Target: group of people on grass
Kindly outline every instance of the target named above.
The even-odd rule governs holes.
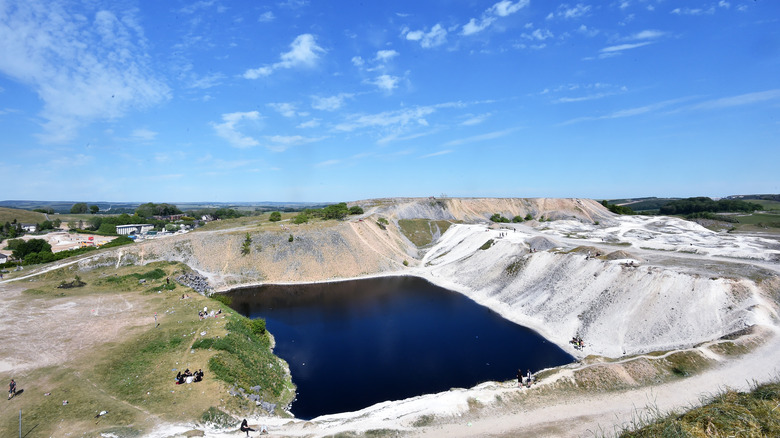
[[[193,373],[189,369],[185,369],[184,373],[178,372],[175,379],[176,384],[182,384],[187,383],[200,382],[203,378],[204,374],[201,369]]]
[[[582,350],[585,346],[584,342],[581,337],[575,336],[568,343],[573,344],[575,349]]]
[[[206,308],[205,306],[203,310],[198,312],[199,318],[201,320],[202,320],[209,317],[216,317],[222,313],[222,312],[221,308],[216,311],[212,310],[211,312],[208,312],[207,306]]]

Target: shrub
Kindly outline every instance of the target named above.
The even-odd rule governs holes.
[[[408,266],[409,264],[407,260],[404,260],[403,263],[404,266]]]
[[[250,253],[251,249],[251,245],[252,241],[250,233],[246,233],[245,239],[243,243],[242,242],[242,247],[241,251],[242,255],[247,255]]]
[[[533,220],[533,216],[529,213],[524,217],[524,220],[528,221],[529,220]]]
[[[270,213],[269,221],[274,222],[280,221],[281,219],[281,213],[277,211]]]
[[[364,212],[364,210],[359,206],[354,206],[349,209],[349,214],[352,215],[359,214],[363,214]]]
[[[304,213],[300,213],[293,218],[293,223],[296,224],[300,224],[307,223],[309,219],[309,217]]]
[[[288,240],[288,242],[293,242],[294,240],[294,236],[291,234],[290,233]]]
[[[493,222],[500,223],[507,223],[511,221],[505,217],[504,217],[498,213],[496,213],[491,216],[490,220]]]
[[[522,217],[518,215],[519,216],[514,216],[512,220],[513,223],[518,223],[523,222],[523,218]]]
[[[486,250],[490,248],[494,243],[494,239],[490,239],[484,243],[479,249],[482,250]]]

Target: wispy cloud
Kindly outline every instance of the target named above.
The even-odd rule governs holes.
[[[116,119],[135,109],[140,109],[155,105],[170,98],[170,91],[166,84],[154,74],[149,65],[149,57],[145,50],[145,38],[133,10],[115,12],[108,10],[95,10],[88,17],[72,13],[64,6],[56,3],[31,0],[0,9],[0,72],[17,81],[31,87],[44,104],[40,115],[45,121],[40,140],[46,142],[65,142],[72,139],[81,127],[98,120]]]
[[[255,110],[250,112],[241,112],[227,113],[222,115],[223,123],[213,123],[211,124],[218,135],[226,140],[233,146],[239,148],[246,148],[258,146],[259,142],[251,136],[245,135],[240,131],[242,125],[246,122],[255,122],[261,119],[260,113]]]
[[[424,155],[420,157],[421,159],[434,157],[449,154],[453,152],[453,150],[443,150],[441,151],[435,152]]]
[[[277,135],[272,136],[266,136],[265,138],[268,142],[267,148],[276,152],[282,152],[291,147],[315,142],[323,140],[323,137],[306,137],[298,135],[289,136]]]
[[[317,167],[327,167],[336,165],[342,162],[340,161],[342,160],[334,159],[329,159],[331,160],[326,160],[315,164],[314,166]]]
[[[136,129],[132,131],[131,135],[133,139],[140,141],[144,141],[146,142],[153,141],[159,133],[143,128],[139,128],[141,129]]]
[[[301,34],[290,45],[290,51],[280,54],[280,61],[273,64],[247,70],[242,76],[247,79],[256,79],[263,76],[267,76],[279,69],[286,69],[303,67],[308,68],[314,67],[322,54],[326,52],[322,47],[318,46],[314,36],[310,34]]]
[[[461,139],[453,140],[445,143],[444,146],[455,146],[469,143],[478,142],[499,138],[507,135],[512,132],[516,130],[515,128],[491,132],[484,134],[474,136]]]
[[[739,106],[750,105],[768,101],[776,100],[780,99],[780,88],[766,91],[750,93],[729,97],[710,100],[694,105],[688,108],[692,110],[710,110],[727,108]]]
[[[486,113],[484,114],[477,115],[475,116],[471,116],[466,120],[460,123],[460,125],[465,126],[473,126],[479,124],[483,122],[493,114],[489,113]]]
[[[614,119],[637,116],[655,112],[683,102],[688,100],[691,98],[681,98],[677,99],[672,99],[652,104],[617,111],[607,114],[599,116],[592,116],[576,118],[562,123],[561,125],[565,125],[587,121]]]
[[[471,18],[468,23],[462,26],[461,30],[461,34],[465,36],[476,34],[484,30],[494,23],[499,18],[508,16],[517,12],[530,4],[530,0],[520,0],[516,2],[512,2],[508,0],[503,0],[495,4],[483,12],[479,18]]]
[[[402,31],[402,35],[409,41],[419,41],[422,48],[431,48],[439,46],[446,42],[447,30],[438,23],[432,27],[430,31],[418,30],[412,31],[406,28]]]
[[[623,44],[606,47],[601,49],[599,53],[604,53],[619,52],[645,46],[653,43],[645,40],[645,42]]]
[[[368,128],[398,126],[405,126],[412,124],[427,126],[428,124],[424,117],[435,112],[435,108],[430,106],[422,107],[408,108],[395,111],[390,111],[369,115],[354,115],[349,117],[347,121],[336,125],[334,129],[337,131],[349,132],[357,129]]]
[[[375,60],[382,63],[386,62],[400,54],[397,51],[393,50],[379,50],[376,55]]]
[[[258,18],[258,22],[270,22],[276,19],[275,15],[271,11],[267,11],[259,16]]]

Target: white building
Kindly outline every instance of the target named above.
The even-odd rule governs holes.
[[[116,225],[116,233],[120,235],[139,234],[143,234],[148,231],[153,230],[154,226],[150,224],[131,224],[127,225]]]

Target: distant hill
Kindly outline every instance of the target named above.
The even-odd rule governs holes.
[[[236,210],[251,211],[298,211],[308,208],[318,208],[323,207],[332,203],[296,202],[275,202],[271,201],[249,202],[205,202],[169,202],[183,211],[189,211],[207,209],[231,208]],[[71,207],[78,202],[85,202],[89,205],[97,205],[102,213],[116,214],[127,213],[132,214],[142,202],[116,202],[94,201],[50,201],[28,200],[5,200],[0,202],[0,207],[28,210],[51,208],[54,212],[64,214],[70,213]]]
[[[0,226],[6,222],[12,222],[15,218],[18,223],[39,223],[47,219],[43,213],[35,212],[19,209],[0,207]]]
[[[728,196],[727,199],[751,200],[762,200],[775,201],[780,202],[780,194],[754,194],[752,195],[736,195]]]

